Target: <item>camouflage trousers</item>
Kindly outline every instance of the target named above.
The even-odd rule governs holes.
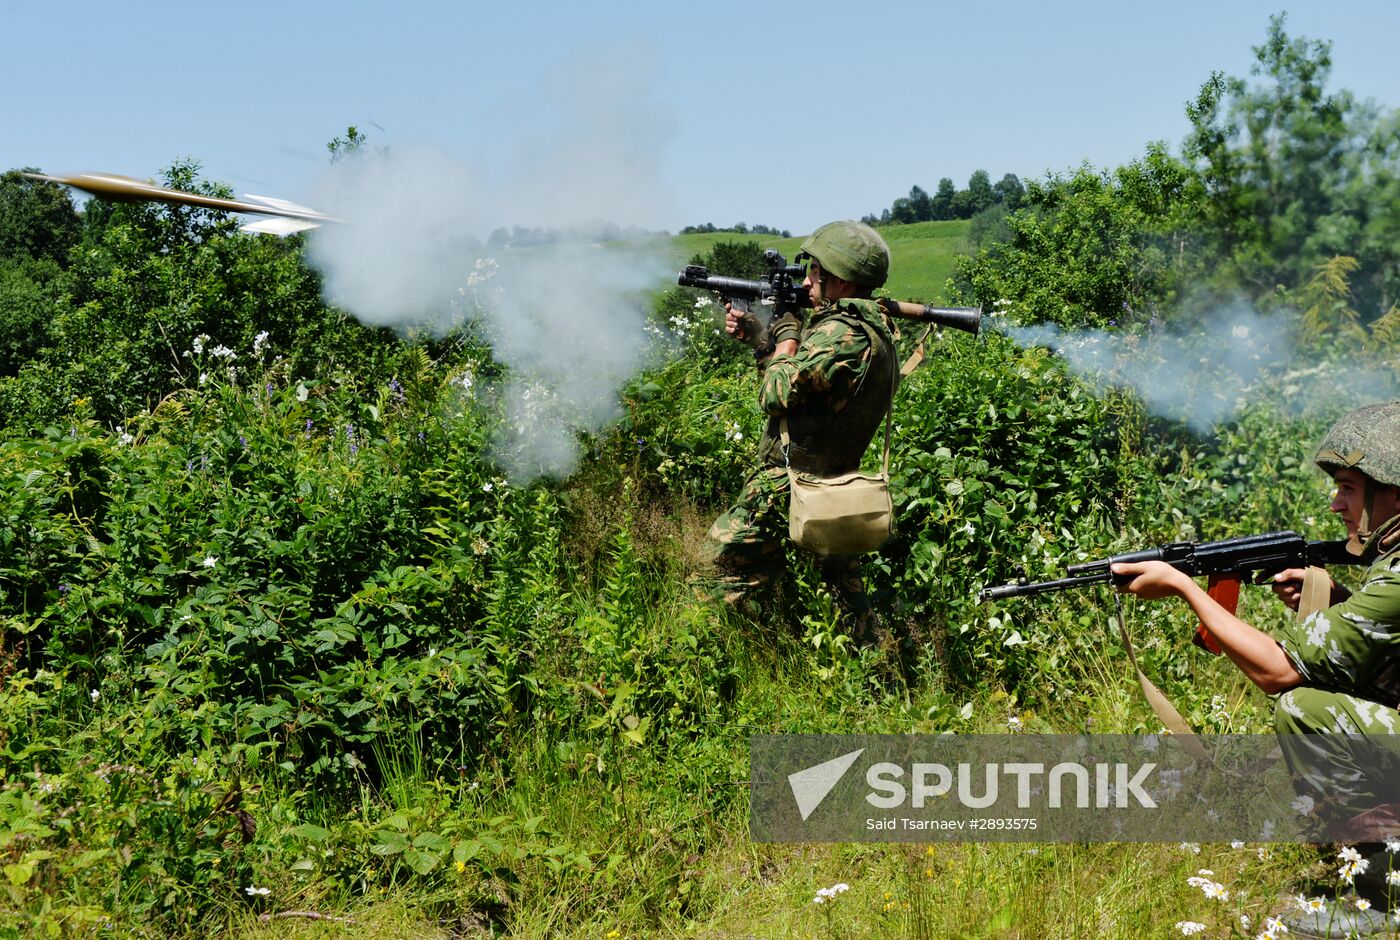
[[[1312,801],[1320,818],[1350,830],[1350,841],[1376,841],[1395,829],[1400,817],[1400,715],[1395,708],[1344,693],[1303,686],[1281,694],[1275,705],[1275,725],[1283,755],[1294,777],[1296,792]]]
[[[785,467],[762,467],[750,474],[735,503],[715,520],[708,533],[704,558],[710,570],[697,579],[697,589],[709,599],[721,599],[730,605],[751,607],[771,597],[771,590],[785,573],[788,531],[789,479]],[[830,587],[840,609],[856,624],[863,625],[870,610],[857,555],[818,557],[817,564],[821,579]]]

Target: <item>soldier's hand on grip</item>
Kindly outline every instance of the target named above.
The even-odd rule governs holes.
[[[1294,611],[1298,609],[1302,594],[1305,571],[1299,568],[1290,568],[1275,574],[1270,580],[1270,587],[1273,592],[1285,606]]]
[[[761,344],[761,338],[762,328],[756,316],[751,312],[734,308],[731,304],[725,303],[726,313],[725,331],[730,336],[756,348]]]

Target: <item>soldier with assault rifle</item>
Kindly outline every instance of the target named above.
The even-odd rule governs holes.
[[[1400,807],[1390,801],[1400,776],[1400,527],[1400,402],[1364,407],[1345,416],[1330,429],[1315,455],[1316,464],[1331,476],[1337,488],[1329,509],[1340,516],[1348,533],[1347,548],[1357,562],[1369,565],[1358,589],[1351,593],[1319,568],[1288,568],[1272,575],[1274,593],[1303,616],[1270,635],[1241,620],[1178,567],[1161,560],[1115,562],[1110,569],[1119,590],[1148,600],[1176,596],[1188,602],[1209,638],[1256,686],[1276,698],[1275,723],[1283,753],[1303,793],[1345,821],[1358,840],[1360,858],[1346,863],[1358,893],[1373,905],[1367,911],[1348,906],[1306,915],[1291,924],[1294,935],[1319,937],[1390,935],[1387,913],[1400,899]],[[1310,780],[1303,768],[1356,768],[1356,773],[1324,781]]]

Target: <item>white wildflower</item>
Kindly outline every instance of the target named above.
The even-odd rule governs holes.
[[[1385,847],[1386,851],[1393,854],[1399,852],[1400,852],[1400,839],[1394,838],[1388,838],[1385,842]]]
[[[1191,921],[1178,921],[1175,925],[1182,935],[1189,936],[1205,931],[1207,929],[1205,924]]]
[[[483,492],[489,493],[493,491],[494,487],[493,482],[487,481],[489,482],[484,483],[482,487]]]
[[[1190,852],[1194,854],[1200,854],[1201,849],[1199,843],[1180,842],[1179,848]]]
[[[1008,718],[1007,724],[1010,731],[1017,732],[1023,730],[1024,724],[1022,720],[1017,716],[1013,715]]]
[[[246,895],[253,896],[266,896],[271,894],[270,889],[266,887],[248,886],[244,888]]]
[[[1386,879],[1386,883],[1391,886],[1400,886],[1400,870],[1391,870],[1387,872]]]
[[[1344,846],[1338,853],[1338,860],[1344,862],[1358,862],[1362,861],[1362,857],[1360,853],[1356,848],[1349,846]]]
[[[1187,880],[1188,885],[1199,888],[1208,899],[1227,901],[1229,897],[1229,892],[1221,883],[1215,882],[1208,877],[1192,877]],[[1203,869],[1202,873],[1207,876],[1212,876],[1213,872]]]
[[[204,568],[212,569],[218,564],[218,557],[211,555],[206,555],[203,559],[201,563]]]
[[[1245,842],[1237,840],[1233,840],[1230,844],[1231,848],[1236,850],[1241,849],[1245,847]]]
[[[1363,911],[1369,910],[1371,907],[1371,902],[1363,897],[1357,897],[1354,902],[1357,909]]]
[[[100,699],[100,693],[98,689],[93,689],[89,692],[91,701],[95,703]]]
[[[828,901],[833,901],[837,896],[850,890],[849,885],[844,883],[839,883],[830,887],[818,889],[812,903],[822,904]]]
[[[1311,796],[1304,794],[1298,796],[1291,804],[1292,808],[1301,815],[1310,815],[1315,807],[1315,802]]]
[[[261,331],[255,336],[252,347],[254,354],[259,354],[268,341],[269,335],[269,331]]]

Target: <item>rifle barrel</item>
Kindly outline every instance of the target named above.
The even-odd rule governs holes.
[[[1021,584],[1010,584],[986,588],[982,590],[980,597],[982,601],[1030,595],[1107,582],[1111,579],[1111,574],[1106,571],[1047,581]]]

